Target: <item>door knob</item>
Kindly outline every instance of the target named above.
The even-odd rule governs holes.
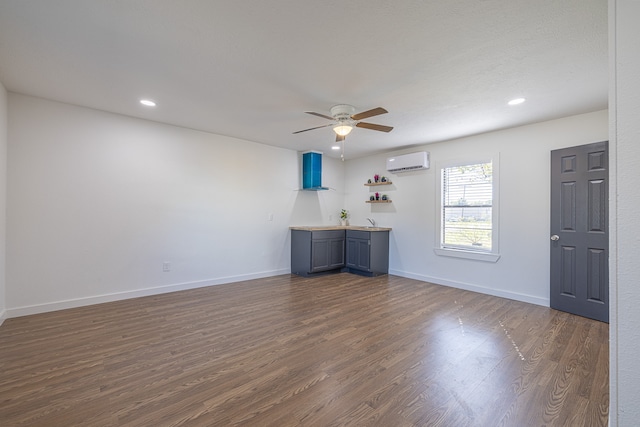
[[[561,238],[557,235],[553,235],[549,238],[553,241],[557,241]]]

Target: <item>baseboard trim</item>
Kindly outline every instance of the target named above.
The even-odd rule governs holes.
[[[4,320],[8,318],[7,310],[5,309],[4,311],[3,309],[1,313],[0,311],[0,327],[3,324]]]
[[[122,300],[155,295],[179,291],[244,281],[269,277],[290,273],[289,269],[276,270],[242,275],[224,277],[199,281],[181,283],[162,286],[145,288],[134,290],[100,295],[75,299],[65,300],[41,304],[7,309],[3,312],[7,318],[24,316],[67,309]]]
[[[460,282],[408,272],[396,270],[390,270],[389,274],[431,283],[480,293],[514,300],[533,304],[546,307],[550,307],[550,301],[546,298],[542,298],[524,294],[500,290],[472,284]]]

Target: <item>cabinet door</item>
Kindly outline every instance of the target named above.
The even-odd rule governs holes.
[[[311,253],[312,257],[311,262],[311,272],[321,271],[325,270],[330,269],[330,239],[322,239],[320,240],[312,240],[311,244],[312,246]]]
[[[336,268],[343,267],[345,263],[344,254],[344,249],[345,241],[343,237],[338,239],[333,239],[329,241],[329,267]]]
[[[310,272],[317,272],[336,269],[344,266],[345,240],[345,234],[343,230],[327,230],[314,232],[313,231],[311,243],[311,267]]]
[[[370,271],[370,242],[369,240],[353,238],[347,238],[347,258],[346,263],[347,267],[366,271]]]

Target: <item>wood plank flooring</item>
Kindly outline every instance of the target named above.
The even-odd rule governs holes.
[[[606,426],[609,401],[608,325],[547,308],[392,276],[369,278],[346,274],[311,278],[286,275],[5,320],[0,329],[0,426],[379,426]]]

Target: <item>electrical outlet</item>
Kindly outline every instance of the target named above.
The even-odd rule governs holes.
[[[273,221],[274,215],[273,213],[269,213],[267,216],[267,220],[269,221]]]
[[[329,214],[328,220],[331,221],[333,221],[333,215],[331,214]]]
[[[162,271],[165,272],[170,272],[171,266],[170,262],[163,262],[162,267]]]

